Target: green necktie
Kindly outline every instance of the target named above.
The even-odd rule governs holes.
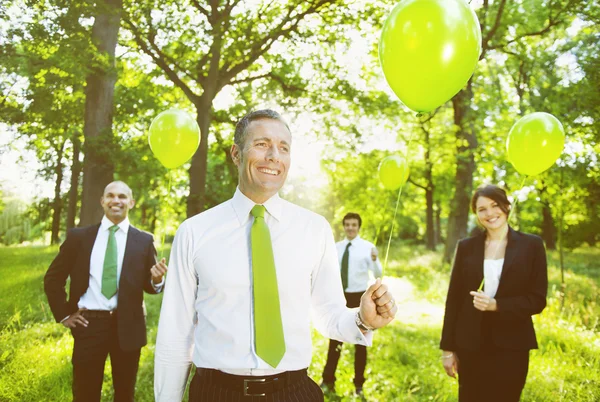
[[[109,236],[103,266],[102,283],[101,292],[108,300],[117,293],[117,258],[118,254],[115,233],[119,228],[118,224],[109,228]]]
[[[261,205],[255,205],[250,213],[255,217],[251,230],[252,265],[253,283],[254,311],[255,343],[257,355],[275,369],[286,352],[281,315],[276,272],[269,229],[264,219],[265,208]]]
[[[349,248],[352,244],[349,242],[346,247],[346,248],[342,257],[341,268],[341,273],[343,289],[344,293],[348,285],[348,272],[349,252]]]

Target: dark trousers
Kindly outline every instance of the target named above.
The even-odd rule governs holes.
[[[108,318],[86,318],[89,322],[88,327],[79,326],[71,330],[74,337],[74,347],[72,360],[73,368],[73,402],[91,402],[100,401],[106,357],[110,354],[114,392],[114,401],[133,402],[137,372],[139,364],[140,350],[128,351],[121,350],[118,340],[116,317]]]
[[[330,384],[334,384],[336,380],[335,374],[339,359],[343,343],[335,340],[330,340],[327,361],[323,373],[323,383]],[[367,357],[367,350],[366,346],[360,345],[355,345],[355,354],[354,367],[355,371],[354,386],[361,389],[365,381],[364,372],[365,372]],[[360,299],[364,292],[360,292],[356,293],[344,293],[347,303],[347,307],[352,308],[360,306]]]
[[[290,402],[324,402],[324,397],[322,391],[318,385],[307,376],[292,384],[273,393],[263,396],[245,396],[242,391],[233,390],[211,381],[210,376],[200,376],[197,372],[194,376],[190,385],[189,396],[189,402]]]
[[[462,350],[458,350],[459,402],[479,402],[483,400],[490,402],[518,402],[526,381],[529,359],[529,350],[514,351],[489,347],[476,352]]]

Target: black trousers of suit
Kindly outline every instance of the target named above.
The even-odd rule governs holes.
[[[488,315],[484,315],[481,326],[483,344],[479,351],[458,350],[459,402],[478,402],[482,400],[489,402],[518,402],[526,381],[529,361],[529,350],[510,350],[497,347],[493,342],[493,327]]]
[[[133,402],[137,374],[141,349],[130,351],[123,351],[119,346],[117,330],[117,320],[115,316],[111,318],[86,318],[89,322],[88,327],[78,326],[71,331],[74,337],[74,345],[72,361],[73,367],[73,402],[93,402],[100,401],[106,357],[110,355],[114,390],[114,401],[121,402]]]
[[[459,392],[459,402],[479,402],[483,400],[490,402],[518,402],[526,381],[528,371],[529,355],[529,350],[520,350],[516,351],[496,348],[487,348],[477,352],[461,350],[457,351],[458,360]]]
[[[190,385],[189,396],[189,402],[323,402],[324,398],[323,393],[319,386],[311,379],[307,376],[303,379],[293,384],[278,391],[265,396],[244,396],[242,392],[225,388],[218,384],[211,383],[209,378],[199,376],[196,372]]]
[[[335,374],[339,359],[343,343],[335,340],[331,339],[329,343],[329,347],[327,361],[323,373],[323,383],[328,384],[334,384],[336,380]],[[355,345],[355,354],[354,367],[355,371],[354,386],[361,389],[365,381],[364,372],[365,372],[367,357],[367,350],[366,346],[360,345]],[[347,303],[347,307],[352,308],[360,306],[360,299],[364,292],[360,292],[356,293],[344,293]]]

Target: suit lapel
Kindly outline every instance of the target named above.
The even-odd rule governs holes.
[[[92,250],[101,224],[97,224],[88,228],[84,233],[81,245],[80,263],[84,270],[87,275],[81,276],[89,281],[90,266]]]
[[[508,237],[503,266],[500,280],[500,284],[502,284],[502,280],[505,276],[507,272],[514,268],[512,262],[517,254],[519,253],[519,249],[522,243],[518,241],[519,233],[515,231],[509,226]]]
[[[477,286],[474,290],[476,290],[480,285],[484,277],[484,267],[485,241],[485,232],[476,236],[474,240],[475,240],[473,255],[476,270],[475,274]]]
[[[130,225],[127,236],[124,256],[121,270],[121,274],[119,282],[119,287],[121,287],[121,283],[128,274],[129,276],[132,265],[131,262],[133,258],[135,258],[138,248],[138,239],[139,231],[134,227]]]

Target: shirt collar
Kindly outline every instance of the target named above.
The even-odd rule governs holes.
[[[344,243],[346,244],[352,242],[350,243],[355,243],[359,240],[361,239],[360,236],[361,235],[357,235],[356,237],[351,240],[350,241],[347,237],[344,239]]]
[[[101,230],[107,230],[111,227],[115,224],[112,222],[104,215],[101,222],[100,229]],[[127,234],[129,229],[130,223],[128,217],[126,217],[123,221],[118,224],[120,230],[121,230],[126,234]]]
[[[257,204],[243,194],[238,187],[232,199],[232,204],[240,225],[244,224],[248,221],[252,208]],[[283,201],[277,193],[268,200],[262,204],[265,208],[269,215],[276,219],[278,222],[281,221],[283,205]]]

